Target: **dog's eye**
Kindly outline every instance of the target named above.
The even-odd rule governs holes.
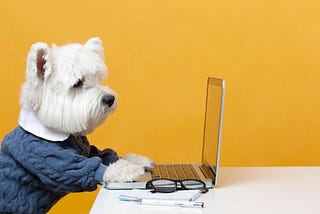
[[[84,80],[83,79],[79,79],[73,86],[74,88],[78,88],[83,86],[84,82]]]

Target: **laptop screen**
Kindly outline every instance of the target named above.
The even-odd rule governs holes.
[[[224,98],[224,84],[225,86],[224,80],[210,77],[208,78],[207,87],[206,107],[205,116],[204,133],[203,140],[202,163],[207,164],[214,167],[213,168],[214,173],[217,177],[218,172],[218,168],[220,156],[220,146],[222,126],[222,121]],[[215,184],[218,182],[215,180]]]

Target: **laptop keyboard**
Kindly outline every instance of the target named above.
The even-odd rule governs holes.
[[[152,170],[152,177],[153,179],[160,178],[167,178],[176,180],[191,179],[200,179],[194,168],[193,168],[192,164],[157,164]]]
[[[210,169],[207,165],[203,164],[199,166],[200,169],[204,175],[206,179],[211,179],[215,178],[215,176],[212,170],[213,169]]]

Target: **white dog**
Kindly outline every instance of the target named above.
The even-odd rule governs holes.
[[[122,182],[133,181],[143,174],[146,168],[153,168],[153,161],[148,158],[134,154],[129,154],[120,159],[112,149],[100,150],[89,144],[85,135],[92,132],[95,128],[104,122],[108,115],[116,109],[117,105],[115,94],[111,89],[100,85],[107,74],[107,68],[104,62],[103,44],[99,38],[91,38],[84,45],[78,44],[70,44],[59,47],[55,45],[50,49],[46,43],[37,43],[32,46],[27,59],[26,81],[22,88],[20,103],[22,107],[19,118],[19,126],[5,137],[3,141],[0,156],[0,165],[4,167],[0,168],[0,211],[19,213],[45,213],[62,197],[70,192],[89,191],[96,189],[97,184],[110,181],[115,182]]]

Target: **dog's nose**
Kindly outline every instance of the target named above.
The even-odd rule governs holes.
[[[113,104],[115,100],[115,97],[112,95],[106,95],[102,97],[102,101],[103,105],[108,105],[106,106],[111,107]]]

